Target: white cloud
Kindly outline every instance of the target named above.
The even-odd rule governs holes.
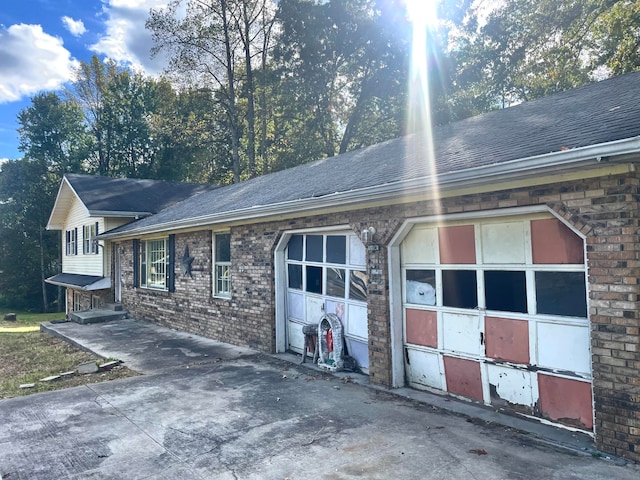
[[[167,4],[167,0],[103,0],[103,12],[106,17],[106,32],[90,49],[95,52],[106,56],[118,62],[131,64],[135,68],[140,69],[146,73],[152,75],[161,73],[166,64],[165,60],[161,58],[150,59],[150,51],[153,45],[151,34],[144,26],[151,8],[163,7]]]
[[[0,103],[15,101],[43,90],[55,90],[59,88],[66,82],[72,79],[77,63],[68,50],[64,47],[61,39],[45,33],[40,25],[15,24],[5,29],[0,26],[0,63],[2,70],[0,77]]]
[[[63,16],[62,21],[66,29],[74,36],[78,37],[85,33],[86,29],[84,24],[82,20],[75,20],[67,16]]]

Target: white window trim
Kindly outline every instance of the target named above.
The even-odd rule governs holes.
[[[78,291],[73,291],[73,311],[76,312],[81,310],[81,293]]]
[[[83,226],[83,254],[98,254],[98,245],[95,239],[96,233],[96,223],[91,224]]]
[[[77,255],[77,228],[72,228],[65,231],[65,252],[67,256]]]
[[[139,253],[139,257],[137,261],[139,262],[140,288],[164,291],[168,291],[167,276],[167,270],[169,267],[168,237],[158,237],[140,240]],[[150,247],[153,242],[158,242],[162,240],[164,253],[163,257],[164,263],[159,259],[154,262],[150,260],[152,257]],[[162,274],[152,272],[152,263],[157,264],[161,263],[164,267]],[[149,280],[153,274],[157,278],[162,278],[162,282],[153,283]],[[159,249],[155,251],[161,251]]]
[[[216,257],[216,239],[218,235],[229,235],[229,243],[231,243],[231,236],[230,231],[214,231],[212,234],[212,297],[228,299],[231,298],[231,286],[232,282],[231,271],[231,261],[219,261]],[[219,281],[224,285],[228,285],[227,290],[224,290],[218,287]],[[222,274],[222,276],[227,278],[220,278],[219,273],[219,269]],[[231,250],[231,245],[228,246]]]

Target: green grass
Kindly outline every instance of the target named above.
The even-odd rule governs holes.
[[[41,313],[25,312],[3,309],[0,312],[0,326],[19,326],[38,325],[43,322],[47,322],[52,320],[63,319],[65,318],[65,312],[53,313],[47,313],[43,314]],[[5,313],[15,313],[17,318],[17,322],[8,322],[3,320]]]
[[[79,364],[91,361],[100,363],[107,362],[94,355],[76,348],[64,341],[43,333],[37,332],[21,333],[14,332],[10,333],[0,333],[0,399],[13,397],[105,381],[136,375],[136,373],[122,366],[117,366],[108,371],[82,375],[77,374],[51,382],[39,382],[42,378],[76,370]],[[63,318],[64,314],[33,314],[16,312],[18,322],[0,321],[0,326],[12,327],[36,325],[42,322]],[[34,388],[20,389],[20,384],[35,384]],[[8,312],[3,312],[1,318]]]

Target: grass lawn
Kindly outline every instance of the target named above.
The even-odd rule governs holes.
[[[64,314],[31,314],[16,312],[18,321],[14,322],[0,321],[0,327],[5,327],[0,332],[0,399],[42,392],[137,375],[138,374],[122,366],[117,366],[107,371],[81,375],[77,373],[68,377],[49,382],[40,382],[40,379],[66,372],[76,370],[79,364],[90,361],[105,362],[98,357],[74,347],[64,341],[38,331],[25,333],[6,331],[12,328],[38,325],[42,322],[64,318]],[[20,384],[35,384],[33,388],[20,389]],[[1,312],[1,320],[6,312]]]

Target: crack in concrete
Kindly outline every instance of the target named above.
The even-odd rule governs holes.
[[[179,464],[182,465],[192,471],[191,467],[187,464],[175,453],[166,447],[151,435],[133,420],[130,418],[123,412],[116,407],[107,399],[97,392],[89,385],[84,386],[95,395],[94,400],[97,405],[103,408],[99,400],[103,401],[112,409],[118,413],[120,417],[125,419],[146,437],[158,446]],[[193,471],[193,472],[200,480],[206,480],[206,478]],[[145,477],[150,478],[154,476],[153,474],[151,477]]]

